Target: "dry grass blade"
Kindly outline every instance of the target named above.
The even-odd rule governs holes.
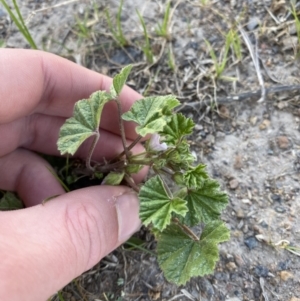
[[[238,28],[241,33],[247,47],[250,53],[257,75],[258,80],[261,87],[261,97],[258,101],[258,102],[262,102],[265,100],[266,92],[266,91],[262,74],[260,68],[258,54],[257,37],[256,40],[256,44],[255,49],[254,51],[253,46],[248,35],[244,29],[239,25]]]

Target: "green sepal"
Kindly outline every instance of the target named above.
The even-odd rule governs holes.
[[[122,118],[127,121],[132,121],[138,124],[136,131],[138,135],[145,136],[148,134],[153,134],[162,131],[164,127],[167,123],[171,117],[171,110],[181,103],[174,97],[176,96],[168,95],[167,96],[163,96],[147,97],[139,100],[134,103],[130,110],[122,115]]]
[[[149,179],[141,188],[139,193],[140,205],[140,218],[144,225],[148,225],[152,222],[153,227],[161,231],[166,228],[166,226],[170,224],[171,220],[173,214],[177,214],[183,216],[187,213],[186,201],[177,197],[170,196],[165,189],[164,184],[162,180],[158,175]]]
[[[107,102],[111,100],[111,96],[109,93],[102,91],[97,91],[91,95],[89,99],[85,99],[81,100],[76,103],[74,108],[73,117],[67,119],[63,125],[60,130],[58,142],[57,143],[58,149],[62,155],[67,153],[73,155],[84,141],[98,132],[100,121],[102,111],[104,106]]]
[[[113,172],[115,171],[111,172],[103,179],[102,184],[103,185],[110,185],[114,186],[119,185],[122,181],[125,175],[125,172]]]
[[[185,284],[191,277],[202,276],[213,272],[216,262],[219,259],[218,244],[228,240],[230,236],[228,228],[220,221],[213,221],[206,225],[201,235],[199,240],[195,240],[186,233],[180,226],[173,224],[167,227],[166,230],[157,235],[158,242],[157,246],[158,262],[164,273],[165,278],[169,281],[178,285]]]

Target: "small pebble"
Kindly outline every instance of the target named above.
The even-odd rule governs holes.
[[[281,213],[285,213],[286,211],[286,209],[284,207],[280,206],[276,206],[275,209],[276,212]]]
[[[257,118],[258,120],[257,116],[253,116],[255,117],[251,117],[250,120],[250,124],[253,126],[255,126],[257,122]]]
[[[247,26],[248,30],[251,31],[255,29],[256,27],[260,25],[260,23],[261,23],[259,18],[255,16],[250,18],[248,23]]]
[[[272,200],[280,203],[282,202],[282,199],[280,195],[278,194],[272,194],[271,197]]]
[[[286,281],[293,278],[293,274],[287,271],[282,271],[281,270],[280,275],[281,280]]]
[[[210,281],[206,278],[200,278],[199,282],[199,286],[201,290],[201,292],[204,292],[206,296],[210,299],[211,299],[214,294],[215,294],[214,289]]]
[[[266,119],[259,125],[259,129],[262,130],[264,130],[270,126],[270,120]]]
[[[279,271],[282,271],[288,269],[290,266],[290,260],[285,260],[287,261],[282,261],[278,262],[277,267]]]
[[[235,158],[234,167],[236,169],[242,169],[243,165],[242,155],[241,157],[241,155],[237,155]]]
[[[229,109],[225,106],[224,105],[220,105],[219,108],[219,116],[223,118],[228,118],[230,117],[230,113]]]
[[[229,185],[230,189],[234,189],[233,190],[237,188],[239,186],[239,182],[235,179],[231,179],[233,180],[230,180]]]
[[[269,273],[269,269],[264,266],[260,265],[259,265],[255,267],[255,273],[257,276],[258,277],[267,277]]]
[[[233,262],[228,262],[226,265],[226,266],[229,271],[233,271],[237,269],[237,267],[235,263]]]
[[[258,242],[254,236],[251,236],[244,239],[244,241],[245,245],[251,250],[257,247],[258,246]]]
[[[294,297],[293,297],[289,300],[292,301],[300,301],[300,298]]]
[[[235,213],[238,218],[244,218],[245,215],[243,210],[242,209],[239,209],[235,210]]]
[[[232,297],[234,298],[228,298],[224,300],[226,301],[243,301],[241,299],[237,297]]]
[[[278,136],[276,140],[277,142],[277,144],[279,148],[284,150],[289,148],[290,144],[289,139],[285,136]]]

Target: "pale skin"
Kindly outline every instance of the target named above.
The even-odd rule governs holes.
[[[56,145],[59,129],[66,119],[71,116],[75,101],[86,98],[96,90],[108,90],[112,82],[110,78],[84,68],[57,56],[39,51],[0,49],[0,189],[17,192],[26,205],[25,209],[14,211],[0,212],[0,300],[17,301],[21,300],[40,301],[45,300],[79,275],[93,266],[102,258],[130,237],[140,226],[138,215],[139,205],[137,197],[129,188],[124,187],[96,186],[66,193],[56,179],[49,171],[50,165],[34,152],[60,156]],[[121,152],[123,148],[119,133],[118,117],[116,107],[112,102],[104,108],[100,132],[100,140],[95,150],[94,160],[109,159]],[[134,101],[141,98],[139,94],[125,86],[120,97],[124,112],[128,110]],[[133,124],[128,123],[125,128],[128,145],[136,136]],[[78,151],[77,156],[84,158],[88,152],[89,140]],[[56,195],[60,195],[43,205],[41,203],[44,199]],[[141,145],[137,145],[132,151],[141,151]],[[142,172],[137,179],[141,179],[146,173]]]

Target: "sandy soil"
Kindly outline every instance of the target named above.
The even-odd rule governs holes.
[[[29,17],[28,24],[34,38],[41,49],[59,54],[97,71],[112,75],[124,64],[135,63],[134,72],[129,84],[141,93],[156,94],[175,93],[182,102],[181,111],[194,119],[197,124],[195,133],[190,140],[199,162],[207,164],[210,174],[221,182],[223,187],[229,194],[230,202],[223,215],[223,219],[231,230],[231,240],[220,246],[220,259],[213,275],[203,278],[195,278],[185,286],[177,287],[165,281],[154,256],[143,251],[122,247],[111,254],[95,267],[63,290],[64,300],[225,300],[229,301],[250,300],[267,300],[300,301],[300,256],[290,252],[283,246],[300,246],[300,185],[299,181],[300,161],[299,45],[294,19],[290,12],[288,1],[173,1],[173,7],[170,33],[173,40],[168,41],[155,35],[155,25],[162,20],[165,1],[139,1],[125,0],[122,15],[122,25],[130,46],[123,49],[117,46],[112,37],[104,16],[104,9],[108,7],[113,17],[117,14],[118,1],[75,1],[56,8],[50,8],[31,14],[36,10],[50,7],[63,1],[27,1],[22,1],[22,13]],[[224,36],[238,21],[250,37],[253,47],[257,41],[258,53],[261,60],[260,67],[265,87],[269,89],[264,101],[259,101],[261,89],[252,59],[242,37],[242,59],[238,59],[231,50],[225,69],[220,78],[216,78],[214,65],[205,39],[209,41],[218,58],[224,54]],[[5,42],[6,47],[28,47],[23,40],[0,5],[0,36]],[[147,63],[141,50],[144,41],[142,29],[134,9],[139,10],[144,17],[151,37],[155,62],[152,66]],[[146,230],[141,230],[138,236],[145,240],[144,247],[153,251],[156,243]],[[87,33],[79,35],[78,19],[86,19]],[[272,93],[273,87],[292,86],[284,91]],[[170,53],[174,60],[174,71],[170,67]]]

